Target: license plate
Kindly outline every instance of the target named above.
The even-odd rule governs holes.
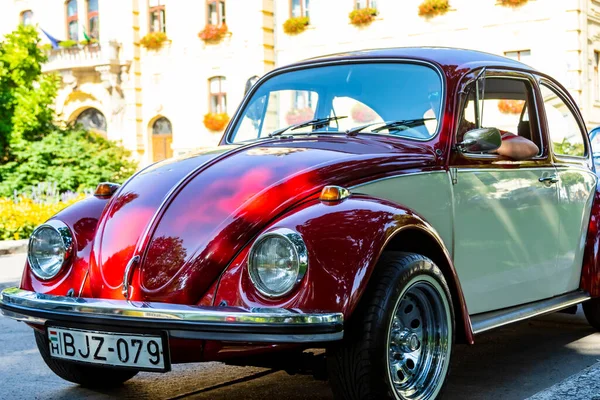
[[[166,339],[159,335],[152,335],[128,333],[117,333],[48,326],[47,331],[50,349],[50,355],[55,358],[73,361],[144,370],[165,371],[169,370],[168,346]]]

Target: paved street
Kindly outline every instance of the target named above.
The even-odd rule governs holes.
[[[556,314],[505,328],[477,337],[475,346],[457,346],[445,399],[457,400],[484,399],[523,399],[533,396],[533,400],[600,399],[600,334],[591,330],[581,312],[576,315]],[[38,354],[31,331],[26,325],[0,317],[0,388],[2,399],[34,398],[39,399],[104,399],[117,397],[128,399],[171,399],[180,398],[203,399],[263,399],[267,398],[292,400],[309,399],[332,399],[327,383],[304,376],[290,376],[283,372],[275,372],[258,368],[235,368],[213,363],[174,366],[174,370],[166,375],[142,373],[120,389],[113,391],[92,392],[64,382],[49,371]],[[23,255],[0,257],[0,287],[11,286],[19,279],[24,259]]]

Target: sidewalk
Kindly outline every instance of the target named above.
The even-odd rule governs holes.
[[[24,253],[27,251],[28,239],[22,240],[14,240],[0,241],[0,256],[13,254]]]

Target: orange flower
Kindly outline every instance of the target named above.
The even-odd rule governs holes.
[[[289,111],[286,115],[286,122],[290,125],[294,125],[303,123],[312,120],[314,117],[314,112],[311,108],[308,107],[300,109],[293,109]]]
[[[349,15],[350,21],[353,25],[361,26],[359,25],[365,25],[371,23],[377,14],[377,10],[373,8],[366,8],[362,9],[353,10]]]
[[[228,123],[230,118],[226,113],[207,113],[204,117],[203,121],[206,128],[212,131],[218,132],[224,130]]]
[[[198,34],[199,38],[207,42],[217,42],[223,39],[228,32],[228,28],[226,24],[223,24],[219,26],[209,24]]]
[[[526,101],[520,100],[513,100],[503,99],[498,102],[498,107],[499,111],[505,114],[519,114],[522,112],[525,102]]]
[[[165,41],[167,41],[167,37],[165,33],[161,32],[150,32],[140,40],[140,44],[147,49],[152,50],[156,50],[160,48]]]
[[[512,7],[516,7],[524,4],[528,1],[526,0],[498,0],[500,4],[500,5]]]

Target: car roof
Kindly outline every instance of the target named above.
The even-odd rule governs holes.
[[[486,66],[489,67],[505,67],[534,72],[538,72],[531,67],[518,61],[505,57],[480,51],[464,49],[444,47],[400,47],[396,48],[390,48],[372,49],[346,52],[321,56],[301,61],[290,66],[299,66],[323,62],[347,61],[354,60],[379,58],[384,59],[411,59],[429,62],[440,66],[443,68],[461,69],[465,68],[470,70]]]

